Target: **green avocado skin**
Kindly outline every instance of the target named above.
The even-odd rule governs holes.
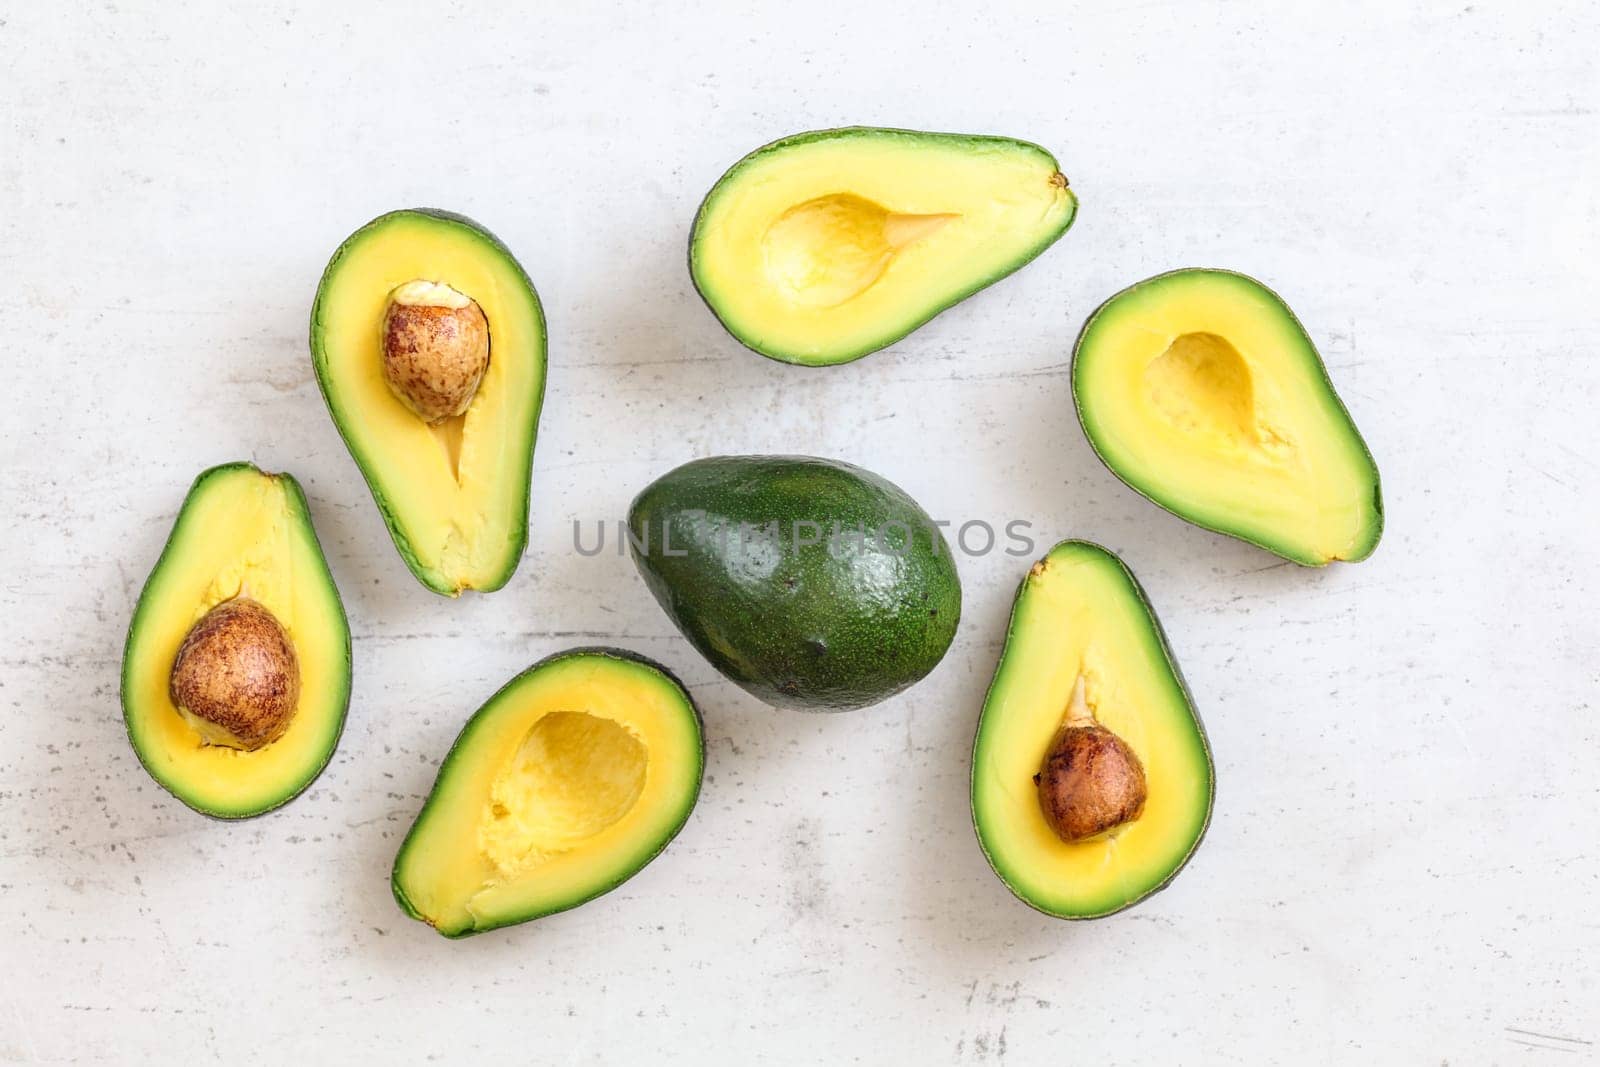
[[[643,490],[629,509],[630,549],[647,586],[682,633],[721,673],[762,701],[778,707],[838,712],[871,705],[902,691],[929,673],[946,653],[960,621],[960,579],[947,543],[925,511],[901,489],[875,474],[846,463],[804,456],[726,456],[697,460],[668,472]]]

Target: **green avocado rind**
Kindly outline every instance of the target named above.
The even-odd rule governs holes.
[[[409,917],[433,926],[436,931],[449,939],[460,939],[509,926],[516,925],[570,910],[608,893],[629,880],[662,853],[681,831],[696,805],[703,783],[706,754],[703,715],[683,682],[670,669],[650,658],[626,649],[601,646],[583,646],[548,655],[512,678],[473,713],[446,753],[429,794],[397,852],[391,871],[391,890],[398,906]],[[509,696],[525,679],[555,664],[578,657],[593,657],[646,670],[671,687],[690,716],[698,742],[693,751],[697,762],[693,775],[694,786],[686,798],[683,809],[668,831],[631,862],[595,884],[591,890],[553,907],[518,916],[507,916],[474,922],[459,929],[441,929],[415,907],[404,889],[400,869],[412,844],[424,822],[434,799],[451,786],[451,773],[460,761],[473,734],[501,701]]]
[[[1381,483],[1376,461],[1334,385],[1321,356],[1301,321],[1278,293],[1251,276],[1222,268],[1176,268],[1132,284],[1103,301],[1087,318],[1074,344],[1071,388],[1078,420],[1094,453],[1104,467],[1136,493],[1162,509],[1194,525],[1249,543],[1297,564],[1309,567],[1323,567],[1334,561],[1296,551],[1291,546],[1274,542],[1271,538],[1228,527],[1225,523],[1207,522],[1166,501],[1119,468],[1109,458],[1083,400],[1079,370],[1086,343],[1098,318],[1114,305],[1144,289],[1180,275],[1205,274],[1230,277],[1257,289],[1273,301],[1277,310],[1291,322],[1301,338],[1308,363],[1328,397],[1342,415],[1349,439],[1370,469],[1373,487],[1373,520],[1367,528],[1368,537],[1343,562],[1357,563],[1371,556],[1381,538],[1385,523]]]
[[[725,172],[711,187],[696,212],[687,248],[690,275],[697,294],[728,333],[744,347],[774,361],[803,366],[834,366],[852,362],[895,344],[943,312],[1028,265],[1064,235],[1075,220],[1079,200],[1069,188],[1070,208],[1056,229],[1043,231],[1035,244],[1023,250],[1009,265],[987,276],[979,277],[948,301],[906,321],[903,327],[891,327],[877,340],[858,349],[822,358],[760,346],[735,331],[722,317],[712,293],[708,292],[699,272],[697,258],[700,229],[709,209],[748,166],[763,158],[783,150],[818,141],[854,137],[901,137],[922,140],[932,139],[962,142],[981,148],[1004,146],[1039,154],[1059,174],[1062,168],[1051,152],[1034,143],[1006,136],[930,132],[886,127],[853,126],[804,132],[780,138],[748,153]]]
[[[690,643],[722,674],[760,700],[777,707],[839,712],[869,706],[904,690],[932,671],[947,651],[959,623],[962,591],[953,556],[937,526],[909,495],[880,476],[848,464],[805,456],[721,456],[693,461],[663,475],[639,493],[629,512],[630,550],[648,588]]]
[[[517,511],[518,523],[506,551],[506,565],[486,586],[474,587],[477,592],[493,592],[504,586],[513,575],[526,548],[533,454],[546,386],[548,367],[548,329],[540,298],[529,276],[507,246],[488,229],[467,216],[434,207],[392,210],[371,220],[343,241],[330,259],[320,279],[310,318],[310,346],[319,389],[340,435],[365,480],[399,554],[410,572],[427,588],[444,596],[457,597],[462,590],[420,562],[381,488],[371,473],[371,465],[347,430],[348,413],[343,410],[330,386],[321,322],[325,290],[342,258],[371,232],[400,217],[423,217],[462,229],[508,263],[522,279],[539,325],[538,358],[541,370],[525,431],[525,441],[512,453],[527,456],[520,477],[520,503]]]
[[[994,873],[1013,895],[1033,909],[1056,918],[1081,921],[1107,917],[1133,907],[1170,885],[1195,855],[1209,829],[1215,801],[1215,766],[1208,735],[1164,630],[1141,584],[1119,556],[1097,543],[1070,538],[1057,544],[1043,557],[1047,560],[1062,551],[1080,551],[1095,554],[1117,568],[1135,602],[1142,608],[1146,621],[1163,657],[1168,674],[1193,723],[1196,740],[1204,756],[1207,770],[1207,789],[1204,816],[1186,851],[1163,877],[1129,899],[1112,906],[1085,914],[1053,909],[1028,896],[1018,881],[992,852],[985,835],[978,794],[978,771],[983,742],[991,720],[987,709],[1006,672],[1006,654],[1017,631],[1031,572],[1021,580],[1014,598],[1000,657],[988,689],[974,738],[970,786],[972,821],[979,846]]]
[[[214,466],[198,474],[187,493],[169,536],[143,588],[128,627],[119,684],[125,729],[131,746],[142,767],[158,785],[193,810],[218,820],[233,821],[260,816],[288,804],[306,790],[323,772],[337,748],[347,718],[352,676],[352,647],[347,615],[311,520],[309,506],[301,486],[293,476],[283,471],[269,476],[282,481],[292,507],[320,561],[320,585],[326,589],[337,611],[343,633],[343,655],[342,690],[337,701],[339,712],[330,734],[323,757],[301,780],[287,784],[282,794],[264,807],[231,810],[209,807],[186,794],[182,783],[169,780],[146,758],[138,739],[129,702],[128,683],[141,620],[175,547],[192,511],[190,507],[213,478],[238,471],[263,474],[253,463],[241,461]]]

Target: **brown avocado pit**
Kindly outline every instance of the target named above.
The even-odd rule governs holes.
[[[466,413],[490,362],[490,339],[487,319],[475,300],[448,285],[418,278],[391,291],[381,326],[381,355],[384,378],[394,395],[414,413],[432,425]]]
[[[1087,840],[1140,818],[1148,792],[1143,765],[1130,747],[1116,734],[1096,721],[1086,701],[1084,680],[1078,678],[1065,719],[1047,751],[1038,774],[1034,777],[1044,818],[1059,838],[1069,843]]]
[[[286,730],[298,704],[300,677],[298,661],[291,639],[273,613],[252,598],[240,596],[213,607],[189,630],[176,655],[169,682],[169,694],[180,715],[198,732],[205,743],[252,751],[276,740]]]

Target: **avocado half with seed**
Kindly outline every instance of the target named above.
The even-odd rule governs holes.
[[[330,760],[345,722],[351,687],[351,636],[341,601],[313,529],[306,500],[297,482],[288,474],[266,474],[245,462],[205,470],[192,485],[161,555],[143,589],[129,627],[122,664],[121,695],[128,737],[142,765],[163,788],[197,811],[226,820],[260,815],[293,799],[314,780]]]
[[[1025,265],[1057,240],[1071,224],[1078,204],[1053,156],[1036,144],[1004,137],[853,127],[798,134],[776,141],[745,156],[712,187],[697,213],[689,245],[690,271],[696,288],[726,329],[742,344],[774,360],[805,365],[832,365],[857,359],[896,342],[942,311]]]
[[[1375,549],[1383,529],[1383,507],[1377,467],[1305,329],[1279,296],[1252,278],[1222,269],[1185,269],[1149,278],[1111,297],[1087,320],[1075,345],[1071,382],[1078,416],[1093,449],[1113,474],[1156,504],[1197,525],[1253,543],[1294,562],[1310,566],[1365,559]]]
[[[392,889],[401,909],[450,938],[463,937],[565,911],[616,888],[656,857],[682,828],[698,797],[705,765],[701,715],[684,687],[666,668],[634,653],[608,648],[581,648],[553,655],[515,677],[471,716],[442,763],[435,784],[399,850],[392,872]]]
[[[323,273],[312,312],[310,342],[317,379],[335,424],[360,468],[404,563],[427,588],[445,595],[498,589],[509,580],[526,546],[532,455],[545,384],[546,328],[540,301],[528,276],[504,244],[478,223],[462,216],[429,208],[394,211],[369,222],[341,244]]]
[[[974,745],[971,784],[973,821],[982,850],[999,878],[1020,900],[1055,918],[1086,919],[1108,916],[1132,906],[1168,884],[1195,853],[1210,821],[1214,796],[1214,768],[1206,735],[1169,646],[1141,587],[1120,559],[1099,545],[1069,540],[1057,545],[1030,569],[1016,596],[1003,650],[982,710]]]

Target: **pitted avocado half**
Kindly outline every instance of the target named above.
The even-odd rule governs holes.
[[[1383,511],[1377,467],[1304,328],[1279,296],[1248,276],[1222,270],[1189,269],[1156,276],[1115,294],[1090,317],[1077,340],[1072,375],[1076,411],[1091,445],[1109,469],[1137,492],[1190,522],[1255,544],[1304,566],[1365,559],[1374,550],[1383,529]]]
[[[854,127],[797,134],[760,148],[735,164],[712,188],[697,214],[690,242],[690,270],[697,289],[727,330],[744,345],[775,360],[806,365],[840,364],[859,358],[901,339],[940,312],[1016,270],[1050,247],[1070,226],[1078,203],[1055,159],[1037,144],[1001,137]]]
[[[524,922],[577,906],[620,885],[660,853],[683,826],[698,797],[705,763],[701,716],[685,689],[666,669],[642,657],[616,649],[578,649],[551,656],[514,678],[471,717],[445,758],[429,796],[398,853],[392,873],[392,890],[403,911],[453,938]]]

